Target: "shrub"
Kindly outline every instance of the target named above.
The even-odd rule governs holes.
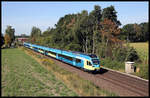
[[[131,47],[128,49],[128,53],[126,61],[135,61],[139,60],[139,57],[136,51],[133,47]]]
[[[120,62],[124,62],[126,58],[127,54],[127,49],[125,48],[117,48],[119,49],[114,49],[113,52],[113,58],[118,61]]]
[[[101,60],[101,65],[103,65],[105,67],[117,70],[122,69],[124,69],[125,65],[124,62],[120,62],[113,60],[110,59],[112,58],[106,58]]]
[[[141,65],[143,66],[139,66],[140,70],[140,71],[135,74],[140,77],[145,79],[149,79],[148,66],[149,65]]]

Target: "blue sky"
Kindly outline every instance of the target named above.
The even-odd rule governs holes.
[[[79,13],[83,10],[88,10],[86,11],[90,12],[94,9],[94,5],[98,5],[101,6],[102,9],[111,6],[109,5],[113,5],[114,6],[116,11],[117,11],[118,21],[119,19],[122,24],[122,26],[121,27],[126,24],[133,23],[138,23],[138,24],[142,22],[148,22],[149,19],[148,18],[149,13],[148,8],[149,7],[148,2],[115,2],[103,2],[99,1],[93,2],[89,1],[89,2],[64,2],[6,2],[6,1],[1,3],[2,7],[2,27],[1,32],[4,34],[7,25],[11,25],[14,29],[15,27],[15,35],[25,34],[29,35],[33,26],[35,26],[41,29],[43,33],[48,27],[54,27],[55,23],[56,25],[60,17],[62,17],[67,14],[73,14]]]

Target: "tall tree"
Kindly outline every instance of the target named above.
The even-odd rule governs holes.
[[[11,40],[11,44],[15,39],[15,34],[14,36],[15,30],[16,29],[12,28],[13,27],[8,25],[5,31],[5,33],[6,33],[10,36]]]
[[[132,39],[132,35],[134,34],[133,30],[134,32],[133,24],[126,24],[128,25],[124,25],[122,29],[122,35],[123,33],[126,37],[124,38],[128,41],[132,41],[133,37]]]
[[[109,19],[105,18],[104,21],[103,21],[100,23],[102,27],[102,29],[100,30],[102,33],[102,42],[106,44],[105,45],[107,48],[106,52],[106,56],[112,56],[112,48],[114,48],[121,44],[121,42],[117,37],[120,33],[120,29],[118,27],[114,22]]]
[[[120,24],[122,23],[118,20],[117,19],[117,13],[114,7],[114,6],[111,5],[111,6],[103,9],[102,16],[102,20],[104,20],[106,18],[111,20],[118,26],[122,25]]]
[[[1,34],[1,47],[4,43],[4,37],[2,33]]]
[[[143,35],[141,31],[141,27],[137,24],[134,24],[134,30],[136,37],[135,41],[136,39],[136,41],[140,41],[142,37],[141,36]]]
[[[148,41],[149,39],[149,23],[148,22],[144,22],[138,25],[141,27],[141,31],[142,35],[141,37],[141,41]]]
[[[41,35],[41,30],[38,28],[34,26],[32,28],[30,38],[32,39],[30,39],[32,43],[36,42],[36,39],[40,37]]]
[[[101,11],[101,7],[99,5],[95,5],[94,8],[94,9],[89,15],[89,21],[92,26],[93,33],[92,37],[93,35],[93,37],[92,41],[93,39],[92,47],[93,45],[92,52],[93,53],[95,53],[96,43],[97,45],[98,37],[99,37],[98,34],[101,34],[97,31],[101,28],[97,28],[99,27],[99,24],[101,20],[102,15]]]
[[[77,23],[78,29],[77,27],[77,32],[76,32],[79,39],[80,43],[82,47],[83,52],[87,53],[91,51],[89,49],[90,47],[90,40],[92,33],[91,31],[93,30],[90,28],[91,25],[89,21],[88,12],[85,10],[83,10],[79,16],[78,19]]]
[[[41,30],[38,28],[34,26],[33,25],[31,32],[31,37],[37,37],[41,36]]]
[[[5,38],[5,45],[9,47],[10,47],[11,42],[11,38],[8,33],[5,33],[4,40]]]

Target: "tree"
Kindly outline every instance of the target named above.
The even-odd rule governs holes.
[[[31,37],[37,37],[41,36],[41,30],[38,28],[34,26],[33,25],[31,32]]]
[[[102,20],[106,19],[105,18],[109,19],[113,22],[118,26],[122,25],[121,24],[119,20],[117,20],[117,13],[114,7],[114,6],[111,5],[111,6],[103,9],[102,16]]]
[[[141,37],[141,41],[148,41],[149,39],[149,23],[145,22],[142,23],[138,25],[141,27],[141,31],[142,35]]]
[[[105,47],[107,47],[106,54],[106,56],[112,56],[112,49],[118,47],[119,45],[120,47],[122,43],[121,42],[117,37],[120,33],[120,29],[118,27],[114,22],[109,19],[105,18],[104,21],[103,21],[100,23],[102,28],[101,28],[100,32],[102,32],[102,43],[104,44],[105,42]]]
[[[1,34],[1,47],[4,43],[4,37],[2,33]]]
[[[37,38],[39,38],[41,35],[41,30],[38,28],[34,26],[33,25],[31,32],[30,39],[32,43],[35,43]]]
[[[92,32],[91,25],[89,21],[88,12],[85,10],[84,9],[81,13],[81,14],[78,15],[78,17],[77,21],[75,25],[75,32],[81,46],[82,47],[82,51],[86,53],[90,52],[91,48],[90,49],[91,45],[89,44],[91,44],[90,40],[91,41]]]
[[[4,38],[5,40],[5,45],[9,47],[10,47],[11,41],[11,39],[8,33],[6,33]]]
[[[45,37],[49,35],[50,35],[51,32],[53,28],[48,27],[47,30],[42,33],[42,36],[46,36]]]
[[[11,40],[11,44],[15,39],[15,35],[14,34],[15,30],[16,29],[12,28],[13,27],[8,25],[5,31],[5,33],[6,33],[10,36]]]
[[[134,32],[132,31],[134,31],[133,24],[126,24],[128,25],[124,25],[122,29],[122,33],[121,31],[122,35],[125,35],[125,39],[128,41],[132,41],[133,37],[132,39],[132,36]]]
[[[135,24],[128,24],[123,26],[122,28],[121,35],[125,37],[123,38],[131,42],[140,42],[147,41],[149,36],[148,25],[148,23],[143,23],[139,24],[133,23]]]
[[[134,24],[134,31],[136,36],[135,41],[141,41],[142,35],[143,35],[141,31],[141,27],[137,24]]]
[[[101,20],[102,15],[101,11],[101,7],[97,5],[96,6],[95,4],[94,9],[89,15],[89,21],[92,26],[93,33],[92,37],[93,35],[92,41],[93,39],[92,47],[93,45],[92,52],[92,53],[96,53],[95,52],[96,45],[98,41],[98,37],[99,37],[101,36],[97,34],[101,34],[97,31],[101,28],[97,28],[99,27],[99,24]]]

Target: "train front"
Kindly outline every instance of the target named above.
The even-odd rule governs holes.
[[[92,57],[91,58],[92,66],[94,70],[92,71],[98,72],[100,69],[100,61],[98,57],[94,54],[92,54],[88,56]]]

